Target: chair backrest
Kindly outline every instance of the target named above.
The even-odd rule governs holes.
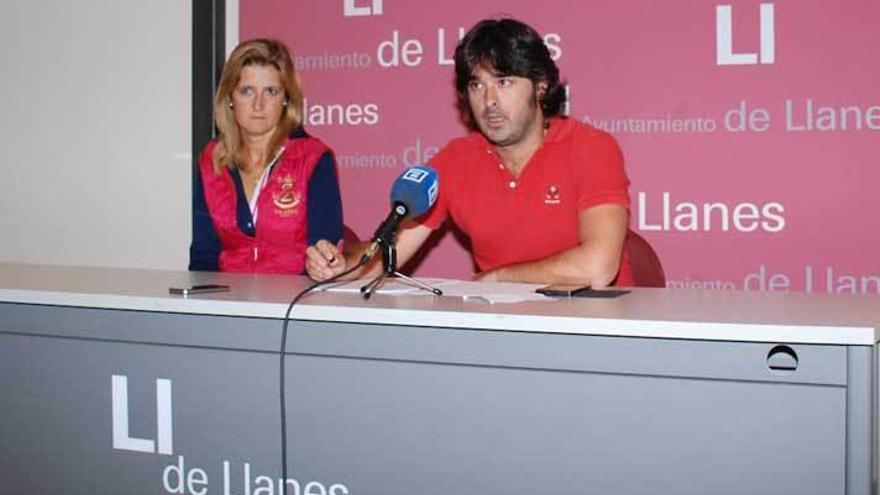
[[[347,247],[357,245],[360,241],[358,236],[348,225],[343,225],[343,245],[347,250]]]
[[[625,248],[629,254],[634,283],[634,286],[643,287],[666,287],[666,283],[665,274],[659,258],[654,250],[646,240],[633,230],[629,230],[625,242]]]

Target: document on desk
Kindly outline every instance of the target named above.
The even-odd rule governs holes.
[[[551,301],[552,299],[536,293],[535,289],[541,286],[541,284],[531,284],[504,282],[449,281],[448,285],[444,286],[444,295],[461,298],[465,300],[483,301],[491,304],[498,303],[511,303],[527,301]]]
[[[433,278],[419,278],[420,281],[443,291],[443,297],[456,297],[468,301],[491,303],[508,303],[528,301],[552,301],[553,299],[533,292],[542,284],[529,284],[502,282],[480,282]],[[421,295],[432,296],[432,293],[402,279],[391,278],[385,281],[376,292],[377,294],[392,295]],[[368,280],[356,280],[329,285],[322,289],[331,292],[354,293],[360,292],[360,288],[367,284]]]
[[[388,295],[433,295],[431,292],[403,279],[395,278],[388,278],[382,283],[380,288],[374,293]],[[370,279],[361,279],[359,280],[338,282],[323,286],[320,290],[329,292],[350,293],[356,293],[361,292],[361,288],[369,283]],[[432,287],[438,288],[445,292],[445,285],[456,280],[433,278],[419,278],[420,281]]]

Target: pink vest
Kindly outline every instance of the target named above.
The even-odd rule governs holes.
[[[237,223],[237,197],[234,181],[230,171],[225,170],[219,175],[214,172],[212,161],[213,151],[217,143],[213,141],[208,144],[200,158],[199,163],[206,203],[221,244],[219,271],[299,274],[304,271],[307,242],[307,216],[308,182],[319,159],[329,149],[317,139],[307,137],[286,140],[284,152],[271,171],[265,186],[259,196],[257,205],[258,217],[254,237],[248,236],[239,229]]]

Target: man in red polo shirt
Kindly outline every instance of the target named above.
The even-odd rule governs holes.
[[[481,21],[460,41],[455,54],[456,84],[460,106],[473,132],[446,145],[430,163],[440,174],[440,197],[430,213],[402,227],[397,240],[398,261],[401,266],[418,250],[432,232],[449,217],[470,237],[474,258],[480,272],[474,276],[478,280],[582,284],[597,287],[632,284],[627,255],[622,251],[628,223],[628,183],[620,150],[611,135],[582,123],[560,116],[565,97],[556,66],[538,32],[513,18]],[[307,271],[314,280],[328,279],[356,263],[366,245],[349,250],[344,256],[330,242],[320,241],[307,250]],[[381,263],[374,262],[351,276],[360,277],[380,273]]]

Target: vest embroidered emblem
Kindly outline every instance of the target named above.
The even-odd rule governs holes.
[[[559,204],[561,201],[559,191],[555,185],[550,185],[545,196],[544,203],[547,204]]]
[[[294,191],[294,182],[291,175],[286,175],[276,179],[280,187],[280,191],[275,191],[272,195],[274,205],[277,207],[276,214],[283,217],[289,217],[295,214],[295,209],[300,202],[300,193]]]

